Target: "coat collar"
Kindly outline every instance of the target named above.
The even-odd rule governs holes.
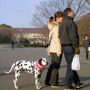
[[[75,19],[69,16],[66,16],[63,18],[68,19],[74,20]]]

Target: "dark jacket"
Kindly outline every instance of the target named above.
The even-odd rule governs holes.
[[[65,17],[61,25],[60,26],[59,35],[61,42],[62,45],[73,45],[74,48],[79,47],[79,37],[77,27],[75,23],[71,17],[67,16],[68,17]]]
[[[83,47],[88,48],[90,45],[90,39],[86,39],[88,40],[83,40]]]

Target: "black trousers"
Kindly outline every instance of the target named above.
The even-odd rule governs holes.
[[[56,53],[51,53],[51,63],[48,69],[48,71],[46,77],[45,84],[56,85],[58,85],[59,75],[59,70],[62,57],[62,55],[58,56],[57,55]]]
[[[85,48],[86,54],[86,59],[88,59],[88,48]]]
[[[71,70],[71,65],[73,58],[75,54],[75,50],[72,45],[68,45],[70,46],[62,46],[63,52],[65,56],[67,65],[67,68],[65,80],[65,86],[67,87],[71,86],[73,82],[76,84],[80,83],[79,77],[76,71]]]

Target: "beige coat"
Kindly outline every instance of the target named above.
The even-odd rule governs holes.
[[[53,21],[54,22],[48,22],[48,27],[50,31],[49,34],[50,48],[50,52],[53,53],[57,53],[58,56],[60,56],[61,52],[61,45],[60,40],[58,36],[59,36],[59,24],[57,22]]]

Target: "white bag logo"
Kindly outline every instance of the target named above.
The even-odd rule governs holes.
[[[76,71],[80,70],[80,66],[79,55],[75,55],[72,62],[71,69]]]

